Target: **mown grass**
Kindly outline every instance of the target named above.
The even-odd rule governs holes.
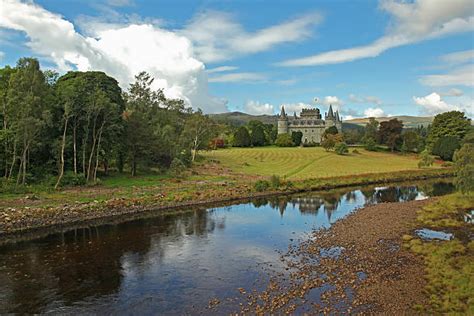
[[[326,152],[322,147],[313,147],[305,148],[297,147],[289,148],[267,147],[259,148],[234,148],[217,150],[204,153],[206,158],[218,161],[224,166],[238,173],[266,176],[277,175],[285,179],[294,180],[354,175],[417,169],[418,161],[416,155],[405,155],[382,152],[374,152],[358,149],[359,154],[338,155],[333,152]]]
[[[456,231],[467,230],[472,234],[473,226],[463,221],[463,216],[465,212],[474,208],[474,194],[466,195],[456,193],[441,198],[423,208],[419,213],[418,223],[424,227],[454,231],[456,237],[449,241],[425,241],[409,236],[404,236],[405,245],[414,252],[423,256],[426,267],[426,276],[428,283],[426,290],[429,296],[429,306],[417,306],[417,309],[429,314],[474,315],[474,241],[457,236]]]

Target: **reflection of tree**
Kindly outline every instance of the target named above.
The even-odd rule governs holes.
[[[68,305],[87,298],[104,296],[116,293],[120,287],[126,266],[140,269],[144,266],[140,263],[146,260],[151,248],[153,249],[153,261],[159,263],[166,254],[166,243],[162,242],[163,238],[178,238],[176,242],[185,235],[193,235],[205,237],[217,227],[226,227],[223,218],[217,223],[208,211],[201,209],[189,213],[138,220],[121,224],[79,229],[55,235],[1,252],[0,259],[5,268],[0,268],[0,278],[2,285],[0,292],[1,304],[0,313],[14,312],[19,313],[43,313],[52,300]]]
[[[264,198],[256,198],[252,200],[252,204],[253,204],[255,208],[260,208],[258,207],[264,206],[268,204],[268,199]]]

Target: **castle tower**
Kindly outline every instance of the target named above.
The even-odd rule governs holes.
[[[339,115],[338,111],[336,111],[335,116],[335,125],[338,130],[339,133],[343,132],[342,131],[342,121]]]
[[[284,106],[282,106],[280,116],[279,114],[278,123],[278,134],[283,134],[288,133],[288,118],[285,111]]]

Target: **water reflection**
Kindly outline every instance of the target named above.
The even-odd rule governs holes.
[[[217,208],[191,210],[186,213],[136,220],[120,224],[78,229],[33,241],[0,247],[0,313],[42,313],[46,312],[69,313],[103,313],[178,314],[202,311],[210,299],[238,296],[238,287],[253,288],[255,283],[265,285],[266,270],[271,263],[272,269],[279,270],[279,251],[285,250],[291,241],[304,236],[313,229],[327,227],[363,205],[383,202],[406,201],[423,198],[428,195],[444,194],[453,188],[450,184],[431,183],[416,186],[380,187],[362,188],[358,190],[339,190],[255,200],[249,203]],[[216,313],[228,312],[236,309],[236,302],[222,301]]]

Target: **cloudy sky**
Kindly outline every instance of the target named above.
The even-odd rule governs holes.
[[[34,1],[0,0],[0,65],[14,65],[19,57],[32,56],[39,58],[44,68],[53,68],[63,73],[69,70],[101,70],[116,78],[125,90],[137,73],[144,70],[154,75],[156,88],[163,88],[169,97],[183,98],[187,103],[208,113],[239,110],[253,114],[274,114],[283,103],[289,112],[310,106],[319,106],[324,112],[330,103],[340,110],[344,118],[392,115],[431,115],[453,109],[465,110],[471,118],[474,110],[474,0],[418,0],[412,1],[390,0],[370,1],[328,0],[320,1],[286,0],[261,1],[109,0],[38,0]]]

